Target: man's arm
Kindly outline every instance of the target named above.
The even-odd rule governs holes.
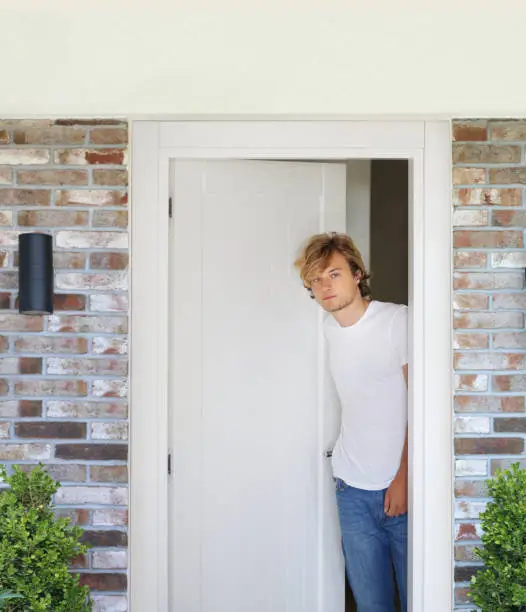
[[[386,493],[384,505],[384,511],[389,516],[397,516],[407,512],[408,498],[407,481],[408,483],[408,428],[406,425],[406,435],[399,468],[397,473]],[[408,385],[408,366],[407,364],[402,367],[406,386]]]

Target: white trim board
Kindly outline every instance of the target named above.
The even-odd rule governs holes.
[[[452,286],[450,122],[446,121],[303,120],[297,121],[137,121],[132,123],[131,204],[131,353],[130,611],[185,612],[168,610],[168,477],[166,468],[168,448],[168,228],[169,168],[171,159],[340,159],[407,158],[411,168],[410,239],[410,384],[409,395],[410,441],[410,612],[442,612],[453,608],[452,443]]]

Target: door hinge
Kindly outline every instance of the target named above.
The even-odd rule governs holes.
[[[168,475],[171,475],[172,473],[172,453],[170,452],[168,453],[167,462],[167,467]]]
[[[169,218],[172,218],[173,216],[173,210],[172,197],[169,197]]]

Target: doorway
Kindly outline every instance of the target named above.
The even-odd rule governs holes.
[[[168,540],[170,478],[176,478],[182,466],[173,461],[171,475],[165,471],[169,454],[169,328],[169,235],[167,217],[169,196],[173,195],[177,211],[177,194],[169,193],[170,160],[324,159],[331,162],[340,159],[408,159],[410,171],[410,241],[413,258],[410,262],[411,354],[410,420],[412,424],[410,455],[410,481],[414,495],[410,500],[410,521],[413,538],[410,544],[410,610],[444,610],[451,604],[451,458],[447,449],[451,441],[451,418],[438,408],[450,399],[450,345],[449,256],[451,223],[449,211],[449,125],[440,122],[298,121],[172,121],[164,123],[137,122],[133,129],[134,163],[132,170],[134,201],[132,208],[132,313],[131,552],[130,572],[132,609],[174,609],[169,602],[169,585],[175,576],[169,574],[167,562],[173,547]],[[332,577],[336,574],[322,555],[316,556],[310,570],[315,573],[315,597],[307,602],[317,612],[333,612],[342,608],[327,606],[329,590],[326,576]],[[290,599],[309,574],[305,570],[283,588],[283,581],[262,575],[260,596],[267,601],[280,592]],[[139,313],[151,308],[152,299],[158,311],[147,330]],[[438,293],[424,290],[424,276],[432,273]],[[423,485],[428,478],[434,483],[432,504],[430,490]],[[441,575],[441,581],[425,580],[426,575]],[[299,479],[301,492],[308,490],[307,481]],[[316,435],[315,453],[323,446]],[[327,468],[327,462],[319,464],[318,473]],[[434,460],[424,461],[424,449]],[[317,541],[311,550],[323,550]],[[280,509],[286,514],[287,504],[283,502]],[[298,523],[307,525],[304,515]],[[265,543],[264,530],[258,536]],[[192,283],[191,274],[184,282]]]
[[[371,276],[370,283],[373,299],[381,301],[409,305],[409,263],[411,259],[409,251],[409,166],[407,160],[385,159],[372,160],[350,160],[346,162],[347,175],[346,180],[347,189],[346,198],[346,231],[353,239],[361,253],[367,270]],[[346,578],[345,593],[345,612],[356,612],[357,608],[351,588]],[[400,608],[398,593],[396,593],[395,610],[399,612]]]

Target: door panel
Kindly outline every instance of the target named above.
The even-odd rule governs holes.
[[[345,164],[244,161],[176,161],[175,166],[174,220],[171,242],[171,359],[170,430],[174,470],[170,485],[170,566],[172,611],[181,612],[338,612],[343,609],[344,579],[330,466],[323,453],[337,437],[338,409],[327,371],[319,307],[307,297],[292,263],[302,242],[310,235],[324,230],[345,230]]]

